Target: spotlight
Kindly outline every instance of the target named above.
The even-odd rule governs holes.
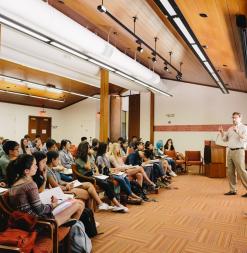
[[[106,13],[107,10],[105,6],[103,5],[99,5],[97,8],[99,11],[103,13],[104,11]]]
[[[157,61],[157,60],[155,56],[153,58],[152,56],[152,60],[155,64]]]
[[[137,52],[138,50],[141,54],[144,50],[141,46],[140,44],[137,48]]]
[[[169,70],[168,66],[166,62],[164,62],[165,65],[164,70],[168,72],[169,72]]]

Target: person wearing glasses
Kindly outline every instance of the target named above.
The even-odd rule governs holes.
[[[223,195],[237,195],[237,174],[238,174],[244,187],[247,191],[247,172],[245,169],[245,150],[247,138],[247,126],[241,123],[242,115],[238,112],[234,112],[232,115],[233,125],[224,133],[222,126],[219,127],[219,131],[224,142],[228,142],[228,148],[229,148],[227,160],[228,170],[228,177],[229,181],[230,191]],[[243,197],[247,197],[247,193],[241,196]]]
[[[8,140],[8,141],[4,143],[3,147],[4,155],[1,156],[0,161],[0,181],[4,180],[6,176],[6,169],[8,165],[11,160],[15,160],[19,155],[19,145],[18,143],[14,141]]]

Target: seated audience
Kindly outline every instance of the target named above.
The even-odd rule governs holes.
[[[76,162],[78,172],[82,175],[87,176],[93,176],[96,169],[96,172],[98,170],[95,165],[93,156],[92,155],[92,147],[90,150],[88,142],[84,141],[79,144],[78,148],[75,162]],[[106,195],[109,199],[115,206],[114,205],[113,211],[123,211],[127,213],[128,209],[120,204],[117,199],[114,191],[114,187],[113,183],[109,180],[103,180],[96,177],[95,179],[97,184],[100,188],[104,190]],[[97,172],[95,173],[98,174]]]
[[[164,151],[170,151],[175,150],[172,139],[168,139],[164,146]],[[185,160],[185,158],[183,154],[178,152],[176,152],[176,159],[179,160]]]
[[[93,198],[96,202],[98,205],[99,210],[106,210],[110,209],[109,205],[101,201],[93,185],[89,182],[83,182],[81,186],[75,188],[74,189],[73,184],[62,181],[59,173],[52,168],[57,166],[59,162],[59,154],[55,151],[49,151],[47,154],[47,168],[48,166],[47,175],[47,181],[48,183],[52,188],[60,186],[63,191],[67,191],[75,194],[77,198],[81,199],[85,201],[89,199],[89,198]],[[41,170],[45,170],[42,167],[41,168]]]
[[[128,143],[127,140],[123,139],[125,138],[119,137],[118,142],[120,146],[120,152],[122,157],[125,157],[127,154]]]
[[[19,155],[19,145],[18,143],[14,141],[8,140],[3,145],[4,155],[1,156],[0,161],[0,180],[1,180],[5,179],[6,175],[6,169],[8,165],[11,160],[15,160]]]
[[[30,155],[32,154],[31,149],[28,145],[28,140],[24,138],[22,138],[20,144],[20,149],[19,154],[30,154]]]
[[[123,162],[123,159],[120,153],[119,143],[113,143],[109,156],[110,161],[114,168],[113,171],[125,171],[130,181],[134,180],[138,180],[137,181],[142,188],[143,179],[145,179],[150,184],[155,186],[155,185],[148,177],[146,173],[143,168],[144,167],[139,166],[135,166],[135,167],[127,165]],[[136,198],[136,195],[131,192],[130,196]]]
[[[53,217],[52,211],[58,204],[58,200],[55,196],[51,200],[51,204],[42,204],[39,195],[38,189],[35,183],[31,177],[35,175],[37,168],[35,159],[32,155],[24,154],[19,156],[16,160],[10,162],[7,168],[7,181],[9,188],[9,197],[11,206],[15,209],[20,211],[29,213],[31,215],[38,217],[51,218],[55,218],[59,226],[60,225],[65,223],[71,218],[79,219],[81,215],[84,208],[84,205],[82,201],[74,199],[68,200],[71,203],[68,207]]]
[[[68,169],[71,169],[71,165],[74,164],[74,160],[72,154],[70,152],[70,148],[71,142],[68,140],[62,140],[61,142],[59,154],[59,158],[62,166]]]
[[[3,145],[4,137],[0,137],[0,158],[3,154],[4,156]]]

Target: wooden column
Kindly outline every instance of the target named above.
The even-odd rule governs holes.
[[[101,76],[100,96],[100,141],[102,141],[106,142],[108,138],[109,120],[109,105],[108,101],[109,87],[109,73],[107,70],[103,69],[100,70]]]
[[[128,136],[129,140],[134,136],[140,137],[140,94],[135,94],[137,95],[130,95],[129,98],[129,125]]]
[[[154,101],[155,97],[154,93],[151,92],[150,97],[150,142],[154,144]]]
[[[116,143],[118,139],[121,135],[121,97],[119,96],[111,96],[110,99],[110,140],[112,141],[116,141]]]

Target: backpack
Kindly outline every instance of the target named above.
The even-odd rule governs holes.
[[[98,234],[95,222],[94,215],[91,209],[89,208],[84,208],[83,212],[80,218],[80,220],[84,225],[85,226],[85,230],[87,234],[90,238],[96,236]]]
[[[7,228],[5,231],[0,233],[0,244],[8,246],[12,246],[20,248],[22,253],[30,253],[34,246],[36,237],[37,237],[37,232],[33,231],[34,232],[29,232],[19,229],[11,228]]]
[[[85,228],[82,222],[81,221],[77,221],[71,228],[69,233],[70,243],[71,253],[90,253],[92,250],[92,243],[90,239],[87,235],[85,231]]]

